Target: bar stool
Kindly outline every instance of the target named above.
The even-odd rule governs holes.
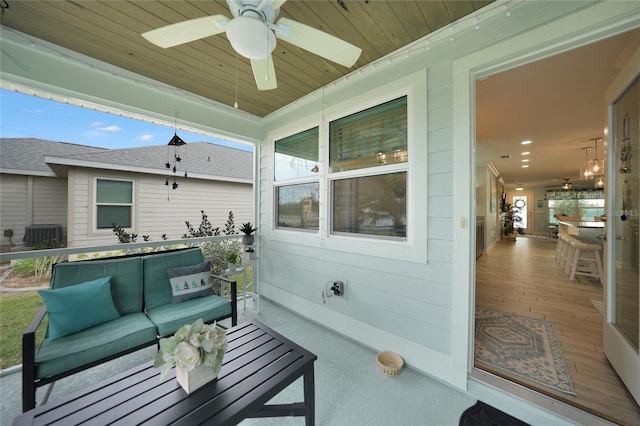
[[[568,262],[569,256],[573,254],[572,247],[571,243],[575,241],[575,238],[567,234],[563,234],[561,238],[562,240],[562,246],[560,247],[559,258],[559,263],[561,268],[564,270]]]
[[[566,234],[558,234],[558,239],[556,247],[555,255],[555,259],[558,263],[559,262],[561,261],[562,253],[564,246],[567,242],[567,239],[568,235]]]
[[[601,247],[597,244],[587,243],[577,240],[571,244],[573,247],[569,271],[569,279],[574,280],[576,275],[581,275],[590,276],[594,278],[598,278],[602,286],[603,284],[603,270],[600,255]]]

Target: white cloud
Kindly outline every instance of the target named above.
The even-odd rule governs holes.
[[[106,125],[106,123],[98,121],[91,123],[91,127],[98,131],[103,132],[116,132],[121,130],[121,128],[117,126],[113,125]]]
[[[154,136],[150,134],[143,134],[137,138],[137,140],[142,141],[152,141],[154,138]]]
[[[121,128],[117,126],[113,125],[108,125],[110,126],[99,127],[96,129],[105,132],[116,132],[121,130]]]

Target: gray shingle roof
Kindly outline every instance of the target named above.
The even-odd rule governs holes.
[[[3,171],[8,169],[29,172],[49,173],[53,176],[53,172],[44,160],[44,155],[51,155],[63,157],[71,156],[83,153],[88,153],[104,151],[106,149],[68,143],[28,138],[0,138],[0,167]]]
[[[145,147],[116,149],[107,149],[34,139],[0,139],[1,168],[52,172],[43,160],[45,155],[95,163],[96,169],[108,165],[120,165],[148,169],[166,174],[166,162],[174,163],[174,147],[165,145]],[[253,179],[253,153],[246,151],[205,142],[193,142],[180,147],[178,152],[182,160],[178,166],[179,174],[183,174],[184,166],[189,173],[236,179]]]

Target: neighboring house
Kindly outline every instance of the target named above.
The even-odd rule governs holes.
[[[169,239],[178,239],[187,231],[185,220],[198,227],[203,209],[214,227],[225,225],[229,211],[233,211],[236,224],[253,219],[253,153],[204,142],[189,143],[179,148],[177,153],[181,158],[175,176],[173,172],[175,148],[166,145],[113,150],[37,139],[0,139],[0,225],[3,250],[22,244],[26,228],[35,225],[60,225],[63,239],[70,248],[117,243],[111,224],[118,223],[129,232],[138,234],[140,242],[145,234],[157,242],[164,233]],[[174,178],[178,188],[173,189]]]

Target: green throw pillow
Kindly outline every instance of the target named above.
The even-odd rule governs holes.
[[[177,303],[188,300],[205,296],[213,295],[212,281],[210,270],[210,262],[203,262],[194,266],[176,267],[167,269],[167,273],[171,285],[172,295],[172,303]]]
[[[105,322],[120,318],[120,314],[114,304],[111,292],[111,277],[109,276],[91,281],[54,290],[39,290],[38,292],[42,298],[47,309],[49,326],[48,336],[51,341],[80,331]]]

